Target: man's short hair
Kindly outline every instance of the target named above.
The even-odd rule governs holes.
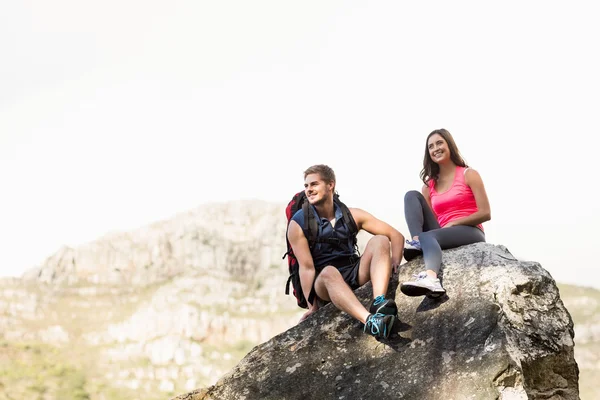
[[[336,182],[335,174],[332,168],[326,165],[322,164],[317,164],[319,165],[314,165],[310,167],[304,171],[304,180],[310,174],[314,174],[316,173],[320,175],[321,179],[327,183]]]

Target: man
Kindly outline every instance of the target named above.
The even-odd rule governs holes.
[[[318,225],[318,237],[326,238],[330,237],[341,238],[340,243],[317,242],[311,250],[305,233],[304,212],[301,208],[293,215],[288,228],[288,239],[299,264],[300,279],[303,293],[309,304],[309,308],[300,321],[304,320],[326,302],[331,302],[339,309],[347,313],[364,324],[364,331],[378,337],[388,338],[397,313],[397,307],[393,299],[385,299],[392,270],[396,271],[402,259],[404,240],[404,236],[390,225],[376,218],[362,209],[354,208],[349,209],[359,231],[363,229],[373,235],[360,258],[351,244],[349,227],[345,226],[340,207],[334,201],[336,181],[334,171],[326,165],[314,165],[304,172],[306,196],[310,205],[309,212],[314,212]],[[352,291],[370,281],[372,282],[373,298],[367,311]]]

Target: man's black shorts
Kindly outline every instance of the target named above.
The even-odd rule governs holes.
[[[359,287],[358,278],[358,274],[360,263],[360,257],[354,257],[338,260],[334,260],[329,264],[335,267],[339,270],[345,282],[354,290]]]
[[[360,262],[361,258],[357,256],[357,257],[346,258],[332,261],[329,265],[336,267],[341,274],[345,282],[349,285],[352,290],[354,290],[360,287],[358,277]],[[328,301],[325,301],[317,297],[320,304],[318,305],[322,306],[328,303]],[[313,289],[314,292],[314,286]]]

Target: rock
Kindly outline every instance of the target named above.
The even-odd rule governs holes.
[[[538,263],[516,260],[504,246],[481,243],[444,251],[442,281],[448,293],[442,299],[434,300],[423,297],[406,297],[398,289],[398,283],[409,279],[424,268],[422,257],[405,264],[390,286],[389,295],[394,296],[399,307],[399,319],[389,340],[378,340],[362,332],[362,325],[330,304],[305,321],[253,349],[240,363],[214,385],[175,397],[179,400],[237,399],[241,400],[360,399],[374,397],[380,399],[579,399],[579,368],[574,358],[573,323],[571,317],[561,300],[555,281]],[[367,284],[355,292],[366,305],[371,295],[371,285]]]

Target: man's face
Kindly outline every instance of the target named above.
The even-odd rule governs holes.
[[[334,183],[327,183],[323,181],[318,173],[307,175],[305,179],[305,193],[310,204],[315,206],[323,204],[330,198],[331,198],[333,193]]]

